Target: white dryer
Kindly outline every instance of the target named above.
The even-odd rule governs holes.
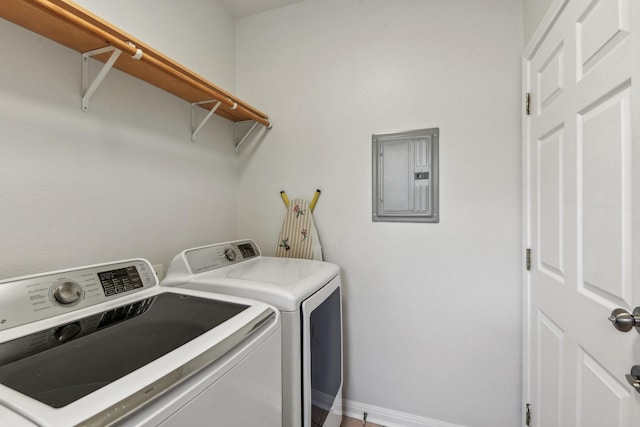
[[[214,292],[254,299],[273,305],[281,311],[283,334],[282,344],[283,404],[283,427],[339,426],[342,418],[342,385],[343,381],[342,346],[341,284],[338,266],[332,263],[310,260],[268,257],[263,256],[253,240],[240,240],[185,250],[175,257],[169,267],[162,285]]]
[[[193,290],[160,287],[149,261],[136,259],[53,272],[0,281],[0,425],[27,427],[107,426],[170,427],[213,425],[244,427],[255,425],[277,427],[281,425],[281,331],[279,310],[261,302]]]

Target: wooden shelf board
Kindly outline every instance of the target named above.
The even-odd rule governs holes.
[[[232,95],[188,69],[173,61],[154,49],[75,4],[65,0],[50,0],[46,2],[59,7],[93,26],[124,42],[131,42],[144,53],[172,70],[171,74],[156,67],[142,60],[136,60],[126,54],[121,55],[114,67],[124,72],[149,83],[191,103],[217,98],[224,101],[215,113],[231,121],[239,121],[261,119],[262,124],[268,124],[268,115]],[[0,0],[0,17],[19,25],[78,52],[87,52],[107,46],[111,43],[93,32],[46,9],[32,0]],[[105,63],[111,54],[94,55],[94,58]],[[228,104],[237,103],[238,109],[232,110]],[[203,104],[202,108],[211,109],[214,104]],[[204,86],[207,90],[199,89],[199,85]],[[176,73],[186,78],[175,77]],[[212,92],[218,95],[212,97]]]

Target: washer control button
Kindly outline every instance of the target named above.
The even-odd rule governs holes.
[[[226,248],[224,251],[224,255],[227,260],[232,262],[235,261],[236,257],[236,254],[232,248]]]
[[[71,304],[78,301],[82,295],[83,291],[80,285],[74,282],[65,282],[55,287],[53,294],[55,300],[61,304]]]

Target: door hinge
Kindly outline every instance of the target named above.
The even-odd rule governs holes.
[[[531,250],[532,249],[528,248],[526,250],[526,270],[529,271],[531,270]]]
[[[531,424],[531,415],[530,406],[532,406],[528,403],[527,402],[526,407],[525,420],[526,426],[530,426]]]
[[[530,115],[531,113],[530,107],[531,101],[531,97],[530,93],[526,93],[525,96],[525,109],[526,115]]]

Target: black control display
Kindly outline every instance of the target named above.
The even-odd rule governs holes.
[[[244,244],[240,244],[237,246],[243,258],[247,258],[251,257],[256,256],[256,254],[253,247],[250,243],[246,243]]]
[[[136,289],[144,287],[143,286],[142,280],[135,266],[131,266],[125,268],[107,271],[98,273],[98,277],[103,288],[105,296],[109,296]]]
[[[140,315],[144,313],[148,310],[155,298],[150,298],[131,304],[123,306],[107,311],[103,312],[99,323],[96,329],[100,329]]]

